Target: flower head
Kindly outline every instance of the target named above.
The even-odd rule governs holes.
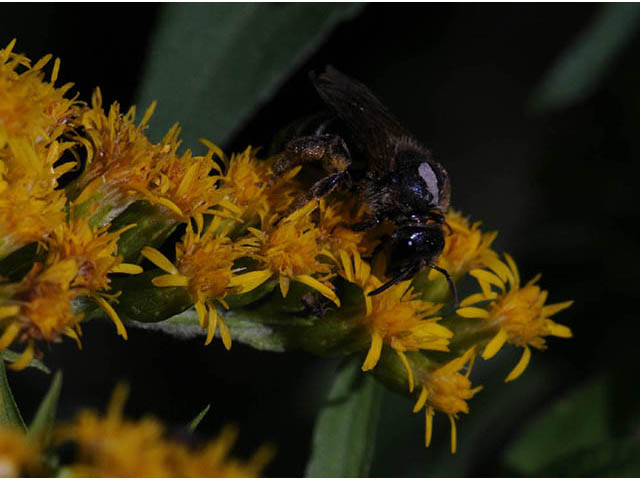
[[[291,170],[278,179],[273,179],[272,168],[272,162],[258,159],[256,155],[257,150],[248,147],[244,152],[232,155],[231,159],[227,164],[226,174],[222,178],[222,188],[225,189],[226,199],[240,210],[239,215],[246,221],[251,222],[253,218],[257,216],[263,224],[268,216],[277,212],[284,212],[293,202],[296,196],[301,193],[300,187],[293,179],[301,169],[299,167]]]
[[[40,452],[33,444],[29,442],[25,434],[17,430],[6,427],[0,427],[0,477],[4,478],[25,476],[29,472],[33,474],[33,470],[40,462]]]
[[[479,268],[485,266],[487,260],[496,257],[495,252],[490,248],[497,235],[497,231],[485,233],[480,230],[480,222],[470,223],[469,219],[451,209],[446,216],[446,223],[449,228],[445,227],[445,231],[450,230],[445,237],[445,246],[438,260],[438,266],[448,271],[452,277],[457,278],[474,268]],[[433,280],[440,274],[432,269],[429,274],[429,279]]]
[[[469,377],[476,349],[472,348],[463,355],[428,373],[419,372],[417,381],[422,387],[413,410],[414,414],[426,406],[426,425],[425,446],[429,446],[431,441],[433,421],[433,417],[436,410],[448,415],[451,425],[451,452],[455,453],[457,440],[455,420],[458,413],[469,413],[467,401],[475,395],[482,387],[471,388]],[[458,372],[469,362],[467,370],[464,375]]]
[[[414,384],[413,371],[404,353],[408,351],[431,350],[448,351],[449,339],[453,336],[452,332],[437,323],[441,317],[435,316],[443,305],[420,300],[411,287],[411,280],[397,283],[379,294],[371,297],[371,311],[367,313],[364,321],[371,333],[371,345],[362,367],[363,372],[373,369],[379,360],[383,344],[390,346],[399,356],[407,371],[410,391],[413,391]]]
[[[55,139],[68,128],[67,124],[77,115],[80,104],[73,99],[65,98],[66,93],[73,86],[69,83],[59,88],[53,87],[58,75],[60,63],[57,58],[54,64],[50,82],[45,82],[43,69],[50,60],[52,55],[47,55],[31,66],[31,61],[24,56],[11,52],[17,41],[13,40],[4,49],[0,49],[0,150],[8,144],[11,150],[20,149],[22,145],[34,145],[38,142],[48,142]]]
[[[226,306],[224,299],[227,294],[253,289],[255,275],[248,273],[234,275],[233,264],[239,258],[249,255],[254,248],[241,242],[234,242],[226,235],[231,225],[229,221],[225,225],[220,217],[214,217],[205,232],[200,216],[195,228],[189,223],[182,241],[177,244],[175,265],[160,252],[150,247],[145,247],[142,251],[143,255],[167,273],[153,279],[153,284],[159,287],[186,287],[193,301],[202,328],[208,327],[207,344],[211,343],[218,325],[224,345],[228,350],[231,346],[231,337],[227,326],[217,312],[214,300]]]
[[[92,108],[83,113],[80,120],[85,134],[76,136],[76,141],[84,145],[87,151],[87,167],[75,183],[75,203],[81,203],[100,193],[102,203],[111,202],[116,206],[111,214],[111,218],[136,200],[144,199],[163,206],[179,221],[184,221],[192,216],[213,213],[212,208],[222,202],[224,194],[215,187],[219,177],[209,174],[218,168],[212,156],[219,151],[213,144],[206,156],[194,157],[188,149],[182,156],[176,152],[182,143],[178,140],[179,128],[175,124],[159,144],[152,144],[144,133],[156,104],[151,105],[138,125],[134,124],[135,107],[122,116],[118,103],[114,103],[106,114],[103,109],[100,91],[96,89],[92,101]]]
[[[58,429],[56,436],[58,442],[71,441],[76,444],[78,454],[75,462],[67,467],[72,475],[84,477],[184,477],[188,476],[209,477],[241,476],[246,477],[259,475],[271,456],[267,449],[260,449],[252,459],[247,462],[230,459],[228,454],[235,440],[234,430],[224,429],[219,437],[198,448],[191,449],[168,436],[162,423],[150,416],[137,421],[124,419],[122,413],[127,391],[121,386],[115,391],[104,418],[91,410],[82,411],[73,422]]]
[[[275,275],[279,277],[280,289],[283,297],[287,297],[290,281],[300,282],[316,290],[340,307],[340,302],[328,280],[331,275],[331,266],[318,260],[321,255],[329,256],[321,247],[318,241],[320,232],[310,219],[310,213],[316,209],[318,202],[314,200],[284,219],[280,219],[278,214],[273,215],[269,221],[266,229],[260,230],[253,228],[248,229],[254,237],[253,241],[257,248],[256,253],[250,255],[259,261],[264,267],[255,272],[256,277],[261,277],[262,283]],[[312,275],[321,275],[318,279]]]
[[[76,326],[83,316],[73,313],[72,302],[75,294],[70,286],[77,274],[77,265],[73,260],[69,259],[57,263],[45,269],[43,264],[37,263],[20,283],[0,285],[0,322],[4,328],[0,340],[0,350],[7,348],[15,339],[28,344],[23,354],[11,367],[18,370],[27,367],[34,356],[34,341],[41,340],[49,342],[57,341],[62,333],[77,339]]]
[[[463,317],[480,319],[487,328],[497,329],[497,333],[486,346],[482,354],[485,359],[491,358],[507,343],[524,349],[521,359],[505,381],[514,380],[522,374],[529,362],[531,353],[529,348],[546,349],[546,336],[569,338],[573,335],[568,327],[556,323],[550,319],[551,316],[569,307],[573,302],[569,301],[546,305],[548,292],[540,289],[536,284],[540,277],[539,275],[521,287],[519,273],[515,263],[509,255],[505,254],[506,263],[496,259],[489,263],[489,270],[473,270],[469,273],[479,281],[482,292],[470,296],[462,302],[457,314]],[[486,306],[477,307],[476,305],[489,302]],[[492,291],[492,286],[496,287],[499,292]]]

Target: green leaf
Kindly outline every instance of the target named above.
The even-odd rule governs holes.
[[[189,423],[189,427],[188,427],[191,432],[195,431],[198,426],[206,415],[210,409],[211,405],[212,404],[209,404]]]
[[[338,372],[324,408],[320,412],[314,431],[311,457],[307,466],[306,477],[362,477],[367,476],[370,468],[382,395],[382,388],[371,375],[363,374],[360,369],[361,358],[354,358]]]
[[[632,439],[609,440],[564,456],[560,458],[542,470],[536,472],[535,477],[579,477],[637,477],[640,470],[640,441]]]
[[[44,445],[48,444],[55,419],[62,383],[62,374],[59,370],[54,376],[48,391],[39,406],[34,418],[29,427],[28,434],[31,440],[37,439],[42,441]]]
[[[8,383],[4,361],[5,360],[0,360],[0,426],[7,427],[12,427],[21,429],[25,432],[26,428],[23,420]]]
[[[23,354],[8,350],[2,350],[0,353],[0,358],[8,362],[12,363],[18,360],[18,358]],[[51,373],[50,369],[42,362],[36,359],[33,359],[27,368],[31,367],[35,368],[49,374]]]
[[[259,105],[267,100],[292,71],[312,53],[338,22],[353,15],[362,6],[343,3],[248,3],[184,4],[164,4],[152,43],[141,86],[137,96],[139,108],[145,109],[154,99],[158,100],[158,107],[151,122],[150,135],[157,140],[177,121],[182,125],[185,144],[193,149],[198,138],[205,137],[217,143],[224,143],[232,133]]]
[[[534,109],[541,111],[558,109],[572,105],[584,99],[593,92],[606,74],[611,70],[611,66],[627,44],[632,40],[640,18],[640,5],[636,3],[613,3],[602,7],[594,21],[558,58],[532,96],[531,102]]]
[[[599,378],[562,398],[540,417],[534,419],[525,426],[520,437],[508,451],[506,457],[506,465],[525,476],[535,476],[536,472],[560,458],[604,442],[611,437],[611,429],[609,420],[610,402],[610,387],[607,379]]]

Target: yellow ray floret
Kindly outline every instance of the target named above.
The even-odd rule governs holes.
[[[479,319],[484,327],[497,330],[496,334],[487,344],[482,354],[485,359],[493,357],[506,343],[523,348],[523,356],[505,381],[510,381],[519,377],[525,369],[530,359],[530,347],[546,349],[546,336],[555,336],[568,339],[573,335],[570,329],[551,320],[551,316],[569,307],[574,302],[570,301],[546,305],[548,292],[540,289],[536,284],[541,276],[537,276],[523,286],[520,285],[520,277],[516,264],[509,255],[505,254],[506,263],[496,259],[491,262],[487,270],[473,270],[469,273],[479,281],[482,292],[466,298],[457,312],[459,316]]]
[[[426,420],[425,437],[425,446],[429,446],[431,441],[434,411],[439,411],[448,415],[451,425],[451,452],[456,453],[457,436],[455,420],[458,413],[469,413],[467,401],[483,388],[479,386],[472,389],[469,377],[475,355],[475,348],[472,348],[460,357],[453,360],[433,371],[425,374],[420,374],[417,380],[422,387],[412,412],[416,413],[425,407]],[[464,375],[458,372],[469,364]]]

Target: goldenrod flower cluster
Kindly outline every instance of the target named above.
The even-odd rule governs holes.
[[[215,145],[203,139],[207,154],[180,153],[179,128],[175,125],[157,145],[144,136],[155,105],[151,105],[138,125],[133,108],[123,115],[116,103],[105,112],[98,90],[89,105],[63,98],[69,87],[53,88],[59,65],[55,63],[51,83],[44,82],[43,60],[31,68],[29,60],[12,52],[13,43],[0,52],[0,233],[0,252],[6,256],[29,242],[40,242],[41,257],[21,280],[7,279],[0,287],[0,349],[17,342],[28,345],[17,367],[27,366],[33,356],[35,341],[55,341],[63,334],[78,339],[83,312],[74,308],[77,296],[93,299],[111,318],[124,338],[126,329],[118,314],[117,292],[110,292],[110,275],[118,273],[138,274],[142,269],[123,260],[146,259],[158,269],[148,281],[161,292],[182,289],[191,300],[177,309],[194,308],[208,345],[218,331],[225,348],[231,348],[233,332],[227,312],[259,300],[272,306],[271,313],[286,302],[297,302],[299,315],[306,315],[306,324],[271,325],[271,329],[286,328],[291,348],[362,355],[362,371],[370,371],[392,388],[399,388],[416,400],[414,411],[426,411],[426,445],[430,443],[433,416],[437,410],[449,416],[452,430],[452,452],[456,447],[455,418],[470,411],[467,402],[481,389],[470,384],[471,367],[477,355],[489,360],[506,344],[523,349],[523,357],[506,379],[510,382],[522,374],[530,360],[531,348],[544,349],[547,336],[571,337],[570,329],[549,319],[572,302],[547,304],[547,293],[537,285],[539,276],[522,286],[516,264],[508,254],[500,254],[491,247],[498,232],[487,232],[454,209],[446,214],[445,247],[437,262],[457,283],[469,275],[477,280],[477,289],[452,310],[448,286],[439,272],[423,272],[414,279],[400,282],[373,297],[367,294],[387,282],[385,240],[395,227],[388,222],[368,231],[356,231],[348,227],[367,219],[367,207],[346,194],[333,194],[290,211],[305,190],[299,167],[275,176],[273,169],[275,158],[261,159],[252,147],[229,158]],[[142,202],[156,206],[155,217],[163,220],[162,231],[139,230],[138,224],[114,226],[122,213]],[[82,168],[80,175],[63,189],[57,188],[60,174],[72,168]],[[181,224],[185,232],[177,245],[162,249],[164,239]],[[129,238],[139,235],[145,248],[130,251]],[[65,151],[73,151],[75,159],[61,164]],[[137,295],[135,281],[121,295]],[[12,217],[17,204],[25,204],[23,215]]]
[[[14,477],[30,475],[39,476],[51,476],[50,465],[45,461],[46,457],[65,445],[74,445],[73,458],[66,459],[56,467],[62,475],[77,477],[258,477],[273,455],[273,449],[266,445],[260,448],[246,461],[228,456],[237,438],[237,430],[230,426],[223,428],[219,435],[208,442],[193,446],[196,437],[180,440],[178,436],[169,434],[166,427],[158,420],[149,416],[136,420],[127,420],[122,413],[127,391],[120,385],[114,393],[104,417],[93,410],[82,410],[72,422],[54,427],[53,440],[50,445],[45,446],[41,439],[28,437],[23,431],[0,426],[0,477]]]

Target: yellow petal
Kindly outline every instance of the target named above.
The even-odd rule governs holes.
[[[141,250],[141,254],[157,266],[166,272],[172,274],[177,274],[178,272],[177,268],[160,252],[154,248],[150,247],[145,247]]]
[[[20,324],[17,322],[13,322],[7,327],[0,338],[0,350],[3,350],[11,344],[18,334],[20,330]]]
[[[218,315],[216,309],[209,306],[208,311],[208,325],[207,336],[205,341],[205,345],[209,345],[213,339],[215,335],[216,328],[218,323]]]
[[[288,293],[290,284],[290,280],[289,278],[284,276],[280,276],[279,279],[279,284],[281,293],[283,298],[287,298],[286,297]]]
[[[486,270],[478,269],[474,269],[469,272],[471,276],[475,277],[477,279],[482,282],[497,286],[499,288],[504,292],[505,286],[503,281],[496,275]]]
[[[548,319],[546,323],[547,328],[550,332],[550,334],[557,337],[566,338],[570,338],[573,336],[570,328],[560,324],[558,324]]]
[[[370,347],[364,362],[361,368],[363,372],[364,371],[369,371],[375,367],[380,357],[382,348],[382,336],[378,332],[374,331],[372,334],[372,338]]]
[[[489,318],[489,313],[485,310],[481,308],[475,307],[465,307],[457,310],[456,313],[459,316],[465,318]]]
[[[110,273],[116,273],[137,274],[142,273],[143,271],[142,267],[134,264],[123,263],[116,266],[111,269]]]
[[[530,360],[531,352],[528,346],[525,346],[523,354],[520,360],[516,366],[509,374],[505,380],[505,382],[509,382],[514,380],[518,378],[522,374],[526,368]]]
[[[457,439],[457,433],[454,415],[450,414],[448,415],[451,425],[451,453],[454,454],[456,453]]]
[[[508,339],[508,335],[505,329],[501,328],[495,336],[491,340],[486,346],[482,354],[482,358],[486,360],[493,357],[503,346]]]
[[[421,392],[413,408],[413,413],[416,413],[421,410],[424,406],[428,397],[428,391],[427,389],[423,384]]]
[[[258,287],[272,277],[272,272],[269,270],[262,270],[258,271],[254,271],[239,275],[232,276],[229,287],[239,287],[238,294],[246,293]]]
[[[354,276],[353,267],[352,263],[351,258],[344,249],[339,252],[345,273],[346,278],[351,282],[355,281],[354,280]]]
[[[157,287],[187,287],[189,284],[189,278],[182,275],[176,274],[169,274],[167,275],[161,275],[152,279],[152,283]]]
[[[65,334],[76,341],[79,350],[82,350],[82,344],[77,332],[72,328],[71,327],[67,327],[64,331]]]
[[[0,307],[0,319],[2,319],[17,315],[18,314],[20,310],[20,306],[18,305],[9,305],[11,306],[6,306]]]
[[[127,341],[127,333],[125,328],[121,320],[115,311],[109,303],[105,301],[102,297],[94,296],[93,299],[104,310],[114,323],[116,327],[117,333],[121,336]]]
[[[205,306],[203,302],[199,301],[195,303],[195,308],[199,322],[201,328],[204,330],[206,325],[207,319],[207,311]]]
[[[396,350],[396,352],[400,358],[407,373],[409,385],[409,392],[413,392],[414,388],[414,381],[413,372],[407,359],[405,354],[401,351],[400,350]]]
[[[516,264],[512,257],[507,253],[504,253],[504,256],[514,276],[514,282],[513,287],[519,287],[520,283],[520,277],[518,269]]]
[[[224,345],[227,350],[231,350],[230,349],[232,345],[232,339],[228,327],[221,317],[219,320],[219,324],[220,334]]]
[[[301,275],[294,277],[294,280],[304,284],[316,290],[324,296],[335,303],[339,308],[341,304],[339,298],[335,294],[333,290],[314,278],[308,275]]]
[[[199,164],[194,161],[188,169],[181,181],[176,191],[176,197],[182,197],[190,187],[191,183],[195,177],[197,173]]]
[[[567,302],[558,303],[544,306],[542,309],[542,315],[545,317],[549,317],[569,307],[575,302],[571,301],[565,301]]]
[[[8,368],[19,371],[27,368],[30,364],[34,357],[34,346],[32,341],[30,341],[26,349],[16,361],[8,365]]]
[[[180,218],[184,217],[184,213],[182,211],[175,203],[168,199],[163,197],[154,197],[153,200],[154,201],[159,204],[163,206],[177,214]]]
[[[497,292],[489,292],[492,293],[487,297],[484,293],[479,293],[473,294],[461,301],[460,304],[461,307],[465,307],[488,300],[493,299],[497,297]]]
[[[430,446],[432,436],[433,422],[434,411],[432,407],[428,406],[426,410],[426,421],[425,442],[425,446],[428,447]]]
[[[503,282],[505,282],[513,278],[512,274],[508,267],[497,257],[491,256],[486,257],[488,258],[483,259],[483,263],[490,268],[498,275]]]
[[[219,200],[218,205],[238,215],[242,214],[242,209],[229,201],[225,200]]]

